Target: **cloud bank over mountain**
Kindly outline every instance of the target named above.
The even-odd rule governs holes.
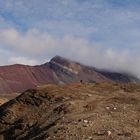
[[[138,55],[134,55],[131,51],[132,50],[126,49],[121,51],[116,49],[108,48],[105,47],[100,44],[95,43],[89,41],[84,38],[80,38],[68,35],[61,38],[52,36],[48,33],[39,31],[34,29],[30,30],[23,34],[14,29],[5,29],[7,30],[2,30],[0,34],[0,44],[3,44],[4,47],[1,47],[1,50],[5,48],[14,54],[16,55],[12,56],[7,59],[8,64],[9,63],[20,63],[34,65],[48,61],[49,59],[50,58],[56,55],[60,55],[71,59],[79,61],[84,64],[91,65],[100,68],[102,68],[119,71],[124,71],[131,72],[135,74],[139,74],[140,66],[138,62],[140,61],[140,57]]]
[[[56,55],[60,55],[80,62],[85,64],[94,66],[100,68],[111,69],[109,70],[124,71],[131,72],[139,76],[140,66],[139,64],[140,60],[139,52],[140,54],[140,16],[139,18],[140,8],[139,10],[140,2],[137,0],[133,1],[127,0],[122,1],[120,0],[116,1],[108,0],[96,0],[92,1],[88,0],[40,0],[41,1],[34,0],[30,0],[30,4],[28,0],[6,0],[4,1],[0,0],[0,65],[19,63],[34,65],[46,62],[51,58]]]

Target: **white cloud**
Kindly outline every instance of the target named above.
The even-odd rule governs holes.
[[[25,53],[30,54],[35,56],[47,54],[54,55],[52,54],[64,52],[68,54],[69,52],[69,50],[76,54],[77,50],[83,50],[81,49],[87,50],[86,46],[87,47],[90,45],[88,41],[82,38],[76,38],[72,36],[65,36],[61,38],[58,38],[51,35],[47,33],[39,32],[38,30],[32,29],[23,34],[14,29],[8,29],[0,31],[0,44],[2,44],[8,48],[8,49],[12,49],[17,52],[21,53]]]
[[[140,67],[139,63],[140,59],[139,55],[133,54],[131,50],[127,49],[121,50],[117,50],[107,47],[107,48],[102,46],[102,45],[91,42],[83,38],[79,38],[72,36],[67,36],[69,35],[59,38],[51,35],[45,32],[41,32],[35,29],[30,30],[25,33],[21,33],[14,29],[6,29],[0,31],[0,43],[1,49],[4,45],[3,49],[6,50],[10,50],[11,54],[7,59],[7,55],[5,59],[5,61],[6,59],[8,64],[18,63],[35,65],[47,60],[52,57],[56,55],[64,56],[73,60],[79,61],[87,65],[91,65],[99,68],[103,68],[118,71],[123,71],[130,72],[139,76],[140,76]]]
[[[25,57],[13,57],[9,58],[8,62],[14,64],[19,64],[32,65],[37,65],[38,63],[39,62],[35,60],[31,60]]]

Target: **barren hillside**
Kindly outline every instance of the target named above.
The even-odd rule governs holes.
[[[34,88],[41,85],[48,84],[60,84],[73,83],[78,82],[82,80],[83,82],[94,83],[111,81],[121,83],[138,83],[140,80],[138,79],[134,76],[122,73],[118,73],[114,72],[100,70],[93,67],[86,66],[81,64],[59,56],[57,56],[49,60],[51,61],[44,64],[36,66],[30,66],[17,64],[9,66],[1,66],[0,69],[0,95],[3,94],[16,93],[20,93],[30,88]]]
[[[3,105],[0,108],[0,136],[1,140],[139,140],[140,136],[140,86],[133,84],[121,84],[103,83],[98,84],[73,84],[57,86],[53,85],[50,85],[39,87],[36,89],[31,89],[26,91],[19,96]]]

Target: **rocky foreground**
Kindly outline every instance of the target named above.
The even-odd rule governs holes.
[[[6,103],[0,107],[0,140],[139,140],[140,138],[140,86],[133,84],[120,84],[103,83],[99,84],[74,84],[57,86],[51,85],[39,87],[36,89],[31,89],[26,91],[19,96],[12,100]]]

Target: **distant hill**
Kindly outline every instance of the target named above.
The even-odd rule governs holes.
[[[25,90],[46,84],[63,84],[68,83],[83,82],[96,83],[110,81],[110,82],[129,83],[136,83],[140,80],[133,76],[127,74],[112,72],[100,70],[96,68],[83,65],[79,63],[70,60],[59,56],[56,56],[50,60],[51,61],[44,64],[36,66],[31,66],[18,64],[7,66],[1,66],[0,69],[0,94],[23,92]]]

